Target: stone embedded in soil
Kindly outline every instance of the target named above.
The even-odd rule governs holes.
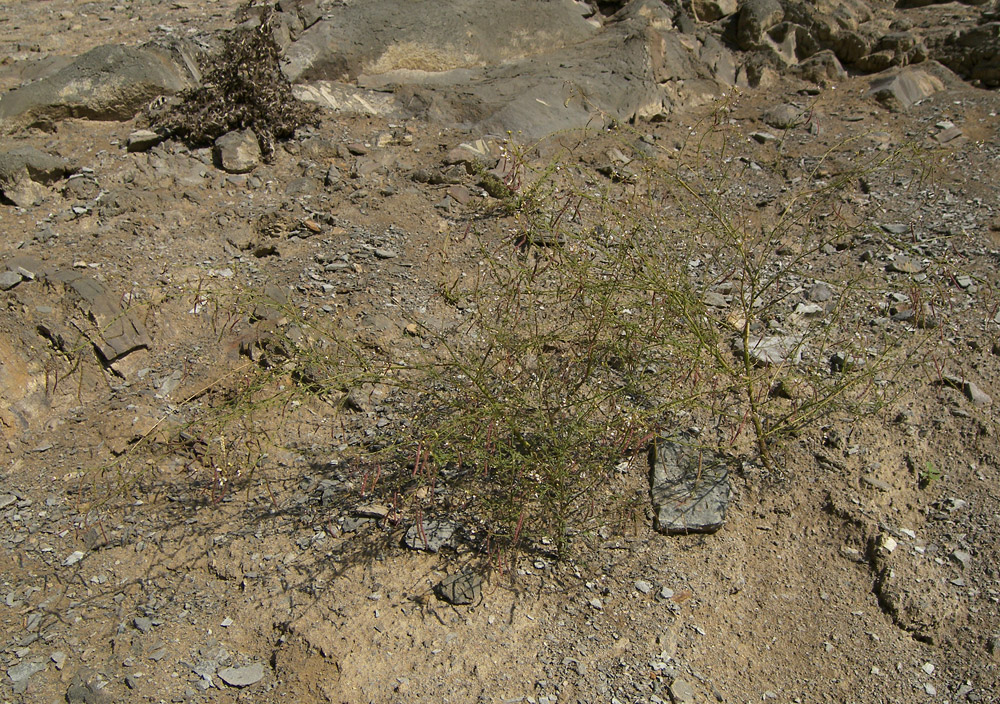
[[[250,172],[261,162],[261,152],[258,139],[253,130],[248,129],[241,131],[233,131],[219,137],[215,142],[213,153],[217,166],[228,173],[239,174]]]
[[[15,692],[23,692],[27,684],[29,678],[38,672],[45,670],[45,665],[37,662],[23,662],[8,668],[6,672],[14,687]]]
[[[22,280],[22,277],[20,273],[13,271],[0,272],[0,290],[8,290],[19,284]]]
[[[129,134],[126,143],[126,148],[128,152],[145,152],[163,141],[163,137],[155,131],[143,129],[134,131]]]
[[[108,704],[112,701],[110,696],[105,690],[106,682],[102,681],[96,673],[88,668],[84,667],[75,674],[71,683],[67,690],[65,697],[68,704]]]
[[[920,69],[910,68],[905,69],[875,78],[870,85],[870,92],[873,97],[891,110],[898,111],[907,110],[916,103],[944,89],[944,84],[940,79]]]
[[[801,361],[801,349],[802,341],[800,337],[792,335],[782,336],[761,336],[750,341],[749,357],[756,365],[767,366],[778,365],[790,363],[796,364]],[[742,354],[744,350],[744,344],[742,338],[737,338],[734,342],[734,346],[737,352]]]
[[[655,529],[664,534],[709,533],[717,531],[724,524],[730,496],[728,472],[724,459],[715,453],[684,443],[661,439],[654,443],[650,451],[651,479],[651,494],[655,517]]]
[[[380,504],[369,504],[358,507],[355,511],[356,515],[360,517],[380,519],[384,518],[389,514],[390,510],[388,506]]]
[[[80,333],[87,337],[107,365],[111,365],[127,355],[140,349],[149,349],[151,342],[143,325],[136,316],[122,308],[119,297],[113,297],[99,281],[70,268],[55,272],[49,279],[52,283],[61,282],[72,297],[80,300],[79,306],[88,313],[86,318],[73,318],[69,323]],[[55,323],[44,324],[46,337],[61,344],[71,344],[75,337],[69,329]]]
[[[890,272],[916,274],[926,270],[926,265],[922,262],[906,255],[898,255],[886,265],[886,270]]]
[[[430,552],[437,552],[443,547],[451,544],[455,531],[455,524],[433,520],[428,520],[410,527],[405,534],[404,543],[408,548],[416,550],[424,550]]]
[[[696,700],[695,694],[690,684],[685,680],[681,678],[677,678],[671,683],[669,691],[671,699],[674,704],[693,704]]]
[[[448,577],[438,584],[435,590],[439,597],[449,603],[456,605],[465,605],[474,603],[482,599],[482,577],[476,573],[465,571]]]
[[[254,684],[262,680],[264,676],[264,670],[262,664],[255,663],[251,665],[243,667],[228,667],[221,670],[217,673],[219,678],[228,685],[235,687],[246,687]]]
[[[972,381],[953,375],[944,375],[942,378],[943,385],[959,390],[974,404],[981,407],[991,406],[993,402],[991,397]]]

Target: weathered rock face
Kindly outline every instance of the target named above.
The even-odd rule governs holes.
[[[980,81],[983,85],[994,88],[1000,86],[1000,21],[992,15],[984,14],[982,24],[951,34],[932,49],[934,57],[960,75],[970,80]]]
[[[0,133],[7,133],[22,127],[49,124],[62,119],[73,117],[101,120],[129,120],[147,103],[155,97],[174,93],[193,85],[195,77],[180,56],[175,57],[165,50],[107,45],[93,49],[54,73],[10,92],[0,98]]]
[[[382,74],[396,70],[411,70],[436,73],[459,68],[474,68],[503,63],[547,53],[585,41],[598,33],[598,27],[585,19],[582,6],[570,0],[541,3],[519,0],[499,4],[474,2],[443,4],[434,0],[414,0],[408,3],[406,12],[400,12],[399,3],[392,0],[373,0],[368,2],[346,4],[332,8],[331,15],[308,29],[286,52],[283,69],[290,81],[326,80],[353,81],[363,74]]]
[[[676,31],[672,11],[665,4],[646,0],[630,3],[601,26],[582,17],[580,6],[572,2],[538,3],[520,2],[492,9],[476,3],[471,17],[435,3],[422,3],[422,9],[403,20],[393,10],[392,19],[378,19],[394,4],[384,1],[345,8],[306,32],[288,49],[284,71],[293,80],[327,79],[299,87],[296,94],[334,108],[368,100],[333,81],[355,80],[362,91],[390,91],[401,98],[385,108],[391,112],[402,110],[482,130],[511,130],[532,138],[563,129],[604,124],[607,119],[626,120],[660,115],[682,101],[689,105],[712,98],[735,79],[736,69],[730,51],[707,33],[702,39]],[[372,15],[367,31],[347,15],[364,12]],[[498,38],[491,27],[504,24],[503,36]]]
[[[944,88],[944,84],[941,79],[921,68],[911,67],[882,76],[872,81],[871,88],[872,95],[881,103],[892,110],[904,110]]]
[[[67,161],[60,157],[48,154],[32,147],[18,147],[9,151],[0,153],[0,196],[21,207],[27,207],[35,204],[44,197],[48,190],[43,187],[63,177],[71,170]]]

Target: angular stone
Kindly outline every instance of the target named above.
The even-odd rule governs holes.
[[[846,79],[847,74],[836,54],[831,50],[823,50],[809,57],[801,62],[795,67],[795,71],[804,79],[819,85],[824,85],[829,83]]]
[[[5,94],[0,102],[0,133],[8,133],[18,128],[48,124],[71,117],[101,120],[128,120],[155,97],[174,93],[194,85],[190,69],[175,61],[170,52],[156,48],[105,45],[94,48],[56,72]]]
[[[800,337],[792,335],[784,336],[761,336],[750,341],[749,355],[753,363],[763,366],[778,365],[790,363],[797,364],[801,361],[801,349],[802,341]],[[738,353],[742,354],[744,350],[743,338],[737,338],[734,342],[734,347]]]
[[[481,586],[482,578],[478,573],[464,571],[451,576],[445,579],[437,585],[436,592],[442,600],[455,605],[465,605],[477,602],[482,598]]]
[[[695,704],[696,700],[694,691],[690,684],[685,680],[681,678],[675,678],[670,686],[670,696],[673,704]]]
[[[79,334],[84,336],[91,342],[105,364],[110,366],[136,350],[150,348],[151,341],[141,321],[130,312],[123,309],[118,298],[110,295],[102,283],[73,269],[62,269],[47,277],[51,283],[62,283],[71,297],[76,299],[84,315],[71,318],[70,324]],[[70,330],[65,329],[53,322],[41,325],[40,330],[57,344],[65,348],[76,347],[75,337]]]
[[[791,129],[803,123],[805,119],[805,111],[794,105],[784,103],[772,108],[765,113],[763,119],[766,124],[776,129]]]
[[[0,272],[0,290],[8,290],[16,286],[22,281],[22,275],[17,271],[6,271]]]
[[[261,152],[259,142],[255,133],[251,129],[240,131],[233,131],[221,136],[215,141],[214,155],[217,166],[227,172],[237,174],[251,172],[261,161]]]
[[[929,97],[935,93],[944,89],[944,83],[937,77],[920,69],[908,67],[902,70],[875,78],[870,85],[870,94],[878,101],[890,109],[898,111],[908,109],[916,103]]]
[[[15,686],[19,683],[24,682],[33,675],[38,672],[45,670],[45,665],[37,662],[22,662],[7,669],[6,673]]]
[[[455,531],[454,524],[433,520],[426,520],[410,527],[404,537],[404,544],[411,549],[418,550],[423,550],[434,553],[439,551],[443,547],[452,543]]]
[[[972,381],[959,377],[951,375],[944,375],[942,381],[944,385],[962,391],[968,400],[981,407],[991,406],[993,402],[991,397],[987,394],[976,384]]]
[[[109,704],[112,700],[109,694],[104,690],[106,683],[101,680],[96,673],[88,668],[84,667],[75,674],[71,683],[66,692],[66,700],[68,704]]]
[[[41,203],[50,192],[46,187],[30,179],[24,174],[4,183],[0,184],[0,192],[4,198],[20,208],[29,208]]]
[[[782,21],[786,13],[779,0],[744,0],[740,8],[737,27],[737,43],[741,49],[748,50],[762,48],[766,38],[766,32]]]
[[[34,181],[45,184],[50,184],[62,178],[72,171],[68,161],[61,157],[47,153],[30,146],[22,146],[0,153],[0,183],[15,176],[24,171]]]
[[[229,686],[242,688],[252,685],[262,680],[264,676],[264,667],[259,663],[255,663],[251,665],[243,667],[228,667],[218,671],[218,677]]]
[[[730,486],[725,459],[712,452],[692,445],[660,438],[650,447],[651,495],[655,516],[655,530],[665,534],[710,533],[717,531],[724,524],[730,496]]]
[[[696,17],[699,21],[712,22],[722,18],[736,13],[738,6],[738,0],[693,0],[692,4],[692,8]]]
[[[127,139],[126,146],[127,152],[131,153],[138,152],[145,152],[163,141],[163,137],[155,131],[144,129],[131,132]]]
[[[906,255],[897,255],[894,259],[890,261],[886,267],[887,272],[916,274],[926,270],[926,265],[922,262]]]

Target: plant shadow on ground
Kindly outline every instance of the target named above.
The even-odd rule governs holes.
[[[844,141],[807,163],[790,161],[777,146],[764,164],[745,154],[746,139],[726,119],[732,106],[723,103],[681,150],[634,150],[635,136],[623,128],[603,134],[563,136],[525,147],[508,140],[497,175],[504,185],[490,207],[468,213],[464,253],[475,266],[465,280],[441,283],[442,300],[466,300],[465,315],[445,330],[420,329],[428,344],[421,358],[401,362],[308,319],[289,301],[237,291],[197,293],[218,312],[218,341],[237,339],[244,359],[237,370],[181,404],[169,430],[136,445],[107,476],[117,476],[121,491],[139,490],[145,453],[152,452],[179,469],[168,492],[201,493],[201,502],[233,501],[232,487],[256,487],[264,493],[246,501],[246,526],[279,517],[339,539],[368,512],[344,559],[369,559],[388,544],[398,544],[406,528],[432,520],[453,523],[462,559],[503,570],[520,551],[561,558],[574,546],[648,520],[646,473],[646,448],[655,438],[685,434],[701,447],[724,453],[738,466],[757,465],[781,476],[781,443],[824,418],[858,418],[883,408],[900,392],[895,377],[913,366],[944,308],[934,280],[900,279],[910,293],[890,301],[872,281],[873,258],[852,253],[887,247],[905,257],[911,246],[875,226],[877,203],[864,198],[865,179],[900,171],[916,189],[929,156],[907,147],[871,155]],[[344,427],[342,443],[306,451],[291,446],[289,427],[315,406]],[[412,414],[403,422],[365,433],[363,390],[377,387]],[[303,457],[309,477],[286,476],[275,492],[273,453]],[[590,150],[589,141],[617,145],[595,172],[579,168],[576,150]],[[483,227],[500,218],[503,227]]]

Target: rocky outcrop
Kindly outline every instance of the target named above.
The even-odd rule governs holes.
[[[518,3],[500,8],[505,17],[495,16],[499,9],[476,5],[477,21],[469,25],[456,25],[454,9],[424,2],[423,11],[367,28],[368,36],[346,17],[349,13],[386,13],[386,1],[348,7],[304,33],[286,53],[285,73],[290,77],[307,83],[295,93],[331,108],[367,102],[360,91],[390,92],[400,98],[385,109],[407,112],[486,131],[514,131],[531,138],[560,130],[658,116],[682,102],[688,105],[716,97],[724,86],[736,80],[736,65],[728,48],[706,32],[702,38],[677,31],[672,10],[662,3],[645,0],[630,3],[601,25],[583,17],[577,3]],[[502,22],[507,29],[499,40],[491,30],[487,41],[482,22]]]
[[[104,45],[83,54],[70,64],[45,77],[16,89],[0,98],[0,133],[8,133],[19,128],[44,125],[72,117],[100,120],[130,120],[143,106],[156,97],[174,93],[194,85],[196,76],[192,71],[193,64],[182,56],[161,48]]]

